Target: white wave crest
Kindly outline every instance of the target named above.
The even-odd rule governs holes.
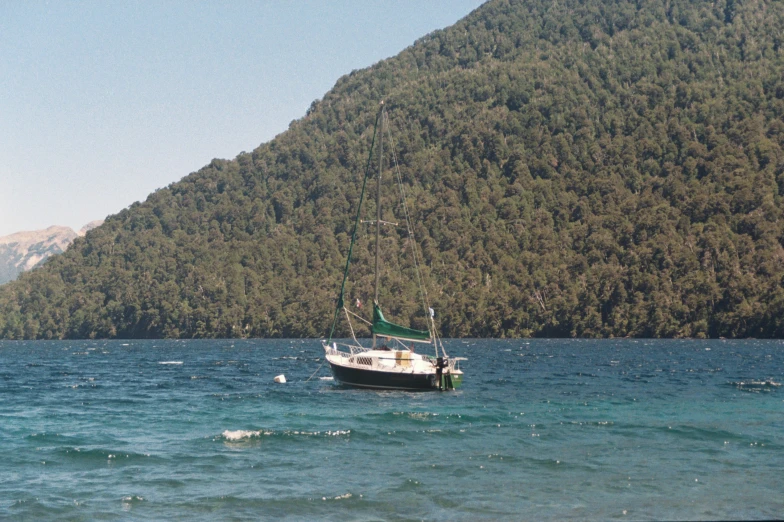
[[[351,431],[352,430],[336,430],[334,431],[328,431],[324,432],[325,435],[330,436],[335,436],[350,435]]]
[[[183,361],[161,361],[157,364],[168,365],[182,365],[183,363]]]
[[[322,497],[323,501],[335,499],[333,500],[342,500],[351,498],[353,496],[350,492],[342,495],[335,496],[334,498]]]
[[[222,435],[226,440],[231,441],[236,441],[260,437],[262,435],[262,431],[244,430],[225,430]]]
[[[222,434],[223,440],[234,442],[249,439],[254,439],[263,436],[277,435],[284,436],[301,436],[316,437],[320,436],[329,437],[350,436],[352,430],[335,430],[315,431],[287,430],[278,432],[270,430],[225,430]]]

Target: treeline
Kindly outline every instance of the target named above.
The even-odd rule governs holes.
[[[327,334],[348,246],[375,114],[381,99],[387,104],[399,163],[426,265],[428,292],[444,336],[495,336],[784,337],[784,49],[784,3],[774,0],[667,1],[535,0],[491,1],[450,28],[426,36],[395,57],[346,76],[285,133],[232,161],[218,160],[112,217],[44,266],[0,288],[0,336],[7,338],[176,337],[318,337]],[[384,236],[384,307],[392,320],[421,324],[414,281],[400,230]],[[370,303],[373,237],[361,229],[347,295]],[[394,193],[383,196],[392,221]]]

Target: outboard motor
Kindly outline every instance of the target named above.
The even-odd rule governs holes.
[[[451,376],[448,372],[445,376],[443,370],[449,366],[448,361],[445,357],[437,357],[436,362],[436,376],[439,390],[443,391],[446,390],[453,389]]]

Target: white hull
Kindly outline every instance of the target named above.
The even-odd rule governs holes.
[[[445,366],[439,371],[437,359],[406,350],[369,349],[356,345],[344,345],[344,350],[338,349],[336,344],[331,346],[324,343],[325,354],[335,379],[345,384],[365,388],[388,389],[423,390],[451,389],[459,385],[462,380],[462,372],[456,366],[457,360],[445,361]]]

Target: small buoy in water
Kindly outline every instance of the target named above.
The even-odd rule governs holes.
[[[279,383],[285,383],[287,382],[285,377],[283,374],[277,375],[279,376],[274,377],[274,382]]]

